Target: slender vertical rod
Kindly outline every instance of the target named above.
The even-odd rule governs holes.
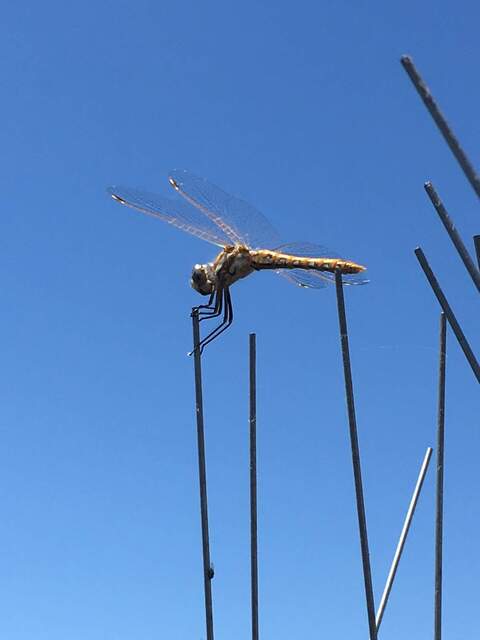
[[[474,168],[460,144],[437,105],[429,89],[416,69],[412,60],[409,56],[405,55],[401,57],[401,63],[409,76],[414,86],[443,136],[450,149],[460,165],[476,194],[480,197],[480,178]]]
[[[463,351],[465,356],[471,367],[478,381],[480,382],[480,366],[450,306],[431,269],[422,249],[419,247],[415,249],[415,254],[440,305]]]
[[[474,242],[477,259],[479,269],[480,271],[480,235],[475,235],[473,238]]]
[[[203,399],[201,366],[200,335],[198,309],[193,308],[192,313],[193,335],[193,347],[195,379],[196,411],[198,454],[201,519],[203,563],[204,581],[205,608],[207,640],[214,640],[213,621],[213,611],[211,581],[213,574],[210,560],[207,491],[206,467],[205,458],[204,422],[203,413]]]
[[[418,500],[429,464],[432,452],[432,448],[428,447],[426,451],[420,470],[401,533],[394,556],[381,599],[376,618],[377,633],[380,627],[391,590],[409,530],[414,514]]]
[[[434,609],[434,640],[441,640],[442,604],[442,567],[443,545],[443,498],[444,476],[444,436],[445,414],[445,388],[446,366],[446,335],[447,331],[445,314],[441,312],[440,321],[439,377],[438,396],[437,441],[437,462],[436,485],[436,509],[435,532],[435,586]]]
[[[431,182],[426,182],[424,187],[445,228],[453,243],[476,287],[480,292],[480,273],[473,261],[456,228],[449,216],[441,200]]]
[[[257,531],[257,477],[256,444],[256,336],[254,333],[249,335],[249,391],[250,411],[249,416],[250,438],[250,518],[251,540],[251,602],[252,624],[252,640],[258,640],[259,636],[258,621],[258,554]]]
[[[346,397],[349,425],[353,469],[356,495],[356,500],[364,581],[370,640],[377,640],[377,631],[375,619],[375,610],[370,563],[367,530],[362,481],[360,459],[355,412],[353,386],[351,370],[347,325],[344,299],[342,277],[338,269],[335,274],[335,279],[341,344],[344,372]]]

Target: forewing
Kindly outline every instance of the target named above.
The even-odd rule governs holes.
[[[282,269],[275,272],[300,286],[307,288],[323,288],[329,283],[335,283],[335,273],[324,272],[306,269]],[[323,258],[336,258],[347,259],[337,253],[323,246],[312,243],[304,242],[296,242],[277,246],[275,250],[285,254],[302,257]],[[370,281],[362,274],[342,274],[342,281],[344,285],[361,285],[366,284]]]
[[[196,207],[216,225],[220,228],[233,244],[237,243],[244,244],[251,248],[271,248],[280,242],[278,233],[264,215],[248,203],[223,191],[223,190],[204,179],[197,176],[185,170],[173,170],[168,177],[171,184],[188,202]]]
[[[120,203],[143,213],[160,219],[195,236],[214,244],[222,247],[230,243],[229,237],[207,217],[201,214],[198,209],[180,199],[174,200],[146,192],[118,186],[114,186],[107,189],[113,199]]]

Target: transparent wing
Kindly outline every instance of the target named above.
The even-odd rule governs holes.
[[[323,272],[305,269],[294,269],[292,270],[282,269],[275,272],[299,286],[307,288],[323,288],[329,283],[335,283],[335,274],[328,272]],[[324,258],[346,258],[333,251],[323,246],[312,243],[304,242],[297,242],[277,246],[274,250],[287,254],[301,257]],[[343,284],[348,285],[361,285],[366,284],[370,281],[361,273],[359,274],[348,274],[342,275]]]
[[[314,276],[313,273],[307,270],[297,269],[290,269],[286,270],[279,270],[275,272],[296,285],[305,288],[322,289],[328,285],[328,281]]]
[[[194,207],[180,199],[174,200],[146,192],[118,186],[114,186],[107,189],[111,196],[120,203],[143,213],[160,219],[195,236],[214,244],[222,247],[231,242],[230,238],[216,225],[207,217],[203,215]]]
[[[250,204],[229,194],[206,180],[184,170],[175,170],[170,173],[169,180],[171,184],[188,202],[196,207],[225,233],[232,243],[244,244],[251,248],[271,248],[280,242],[280,238],[276,230],[264,216]]]

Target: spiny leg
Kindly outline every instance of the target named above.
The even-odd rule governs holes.
[[[207,304],[203,304],[192,308],[191,316],[198,314],[199,318],[202,319],[202,316],[208,317],[214,314],[219,315],[218,308],[221,307],[222,302],[221,299],[219,300],[219,290],[215,290],[210,294],[209,299]],[[215,297],[216,297],[214,305],[212,304]]]
[[[231,324],[233,317],[233,310],[230,296],[228,287],[220,292],[220,295],[225,298],[225,305],[224,316],[222,321],[220,325],[218,326],[203,339],[199,343],[194,350],[193,350],[187,355],[192,355],[198,347],[201,353],[203,352],[203,348],[207,342],[211,342],[216,337]]]
[[[199,306],[194,307],[194,311],[198,312],[201,309],[211,309],[212,305],[216,292],[217,291],[213,291],[210,295],[209,299],[207,304],[197,305]]]
[[[215,292],[216,297],[214,306],[210,306],[207,310],[199,313],[199,317],[200,321],[205,319],[209,319],[214,317],[218,317],[222,312],[223,306],[223,290],[220,289]]]
[[[215,339],[230,323],[230,314],[232,309],[230,301],[229,305],[229,294],[228,289],[223,290],[224,306],[224,313],[222,322],[212,331],[200,341],[199,345],[201,354],[205,345]]]
[[[195,312],[200,316],[215,312],[218,302],[218,292],[214,290],[210,295],[209,299],[207,304],[203,304],[192,308],[192,317]],[[215,300],[215,304],[212,304],[216,295],[217,299]],[[206,310],[206,312],[201,310]]]
[[[232,305],[230,293],[227,287],[224,292],[225,302],[225,312],[223,320],[221,324],[213,331],[202,340],[199,344],[200,350],[201,354],[206,345],[211,342],[215,339],[231,325],[233,321],[233,305]]]
[[[214,311],[213,313],[200,317],[200,321],[203,319],[211,318],[220,315],[223,307],[223,299],[225,296],[225,303],[227,299],[226,289],[219,289],[216,293],[217,296]],[[198,348],[202,354],[203,347],[202,346],[206,340],[208,340],[217,332],[219,328],[223,327],[228,320],[229,309],[227,303],[225,305],[224,317],[221,324],[211,332],[202,340],[199,343],[192,351],[187,354],[191,356]],[[195,309],[192,314],[195,313]]]
[[[229,308],[227,302],[227,289],[223,289],[219,293],[222,299],[225,298],[224,316],[222,322],[213,330],[203,338],[200,342],[198,346],[202,352],[203,345],[207,340],[210,341],[215,335],[228,321],[229,312]],[[220,304],[220,309],[223,308],[223,303]]]

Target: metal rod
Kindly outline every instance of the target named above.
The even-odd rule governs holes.
[[[480,197],[480,178],[476,172],[460,144],[437,105],[429,89],[421,77],[414,65],[412,59],[405,55],[401,57],[401,63],[406,71],[425,105],[455,157],[457,160],[478,197]]]
[[[418,500],[429,464],[432,452],[432,448],[428,447],[425,454],[406,516],[394,556],[381,599],[376,618],[377,633],[380,627],[399,563],[414,514]]]
[[[351,445],[352,458],[360,539],[367,610],[370,640],[377,640],[377,631],[375,619],[375,610],[370,563],[366,520],[362,482],[360,458],[355,412],[352,376],[349,350],[348,335],[341,273],[337,269],[335,277],[341,346],[344,370],[345,386]]]
[[[479,292],[480,290],[480,273],[475,265],[456,228],[449,216],[444,206],[431,182],[426,182],[424,187],[445,228],[457,251]]]
[[[480,366],[448,302],[433,273],[421,248],[419,247],[415,249],[415,254],[443,311],[444,312],[451,327],[477,379],[480,383]]]
[[[480,270],[480,235],[475,235],[473,238],[476,252],[477,260],[479,268]]]
[[[251,602],[252,624],[252,640],[258,640],[259,636],[258,621],[258,553],[257,530],[257,472],[256,449],[256,335],[253,333],[249,335],[249,405],[250,412],[249,416],[250,438],[250,514],[251,544]]]
[[[213,621],[213,611],[211,581],[213,577],[213,571],[210,560],[208,516],[207,489],[205,451],[202,384],[201,367],[200,335],[198,309],[194,308],[191,313],[193,328],[193,346],[195,381],[196,409],[197,434],[198,450],[199,478],[201,517],[203,564],[206,626],[207,640],[214,640]]]
[[[436,485],[436,509],[435,532],[435,585],[434,608],[434,640],[441,640],[442,594],[443,520],[443,497],[444,475],[444,435],[445,413],[445,385],[446,363],[446,335],[447,331],[445,314],[441,312],[440,321],[439,377],[438,397],[437,440],[437,462]]]

